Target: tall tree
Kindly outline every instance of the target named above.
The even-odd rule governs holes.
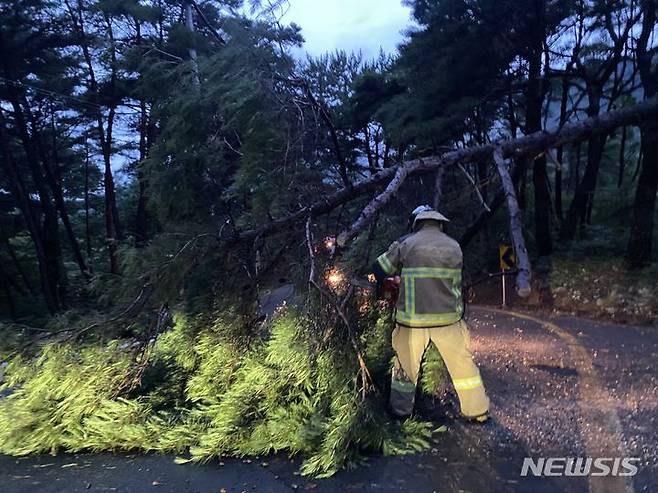
[[[122,237],[122,233],[117,205],[116,190],[112,166],[113,148],[113,134],[117,109],[124,95],[119,85],[119,67],[112,5],[104,5],[94,6],[85,4],[83,0],[65,0],[76,42],[82,54],[85,73],[84,77],[88,100],[96,107],[93,111],[98,141],[102,156],[104,167],[103,181],[104,185],[106,239],[110,263],[110,271],[114,274],[120,274],[118,254],[119,242]],[[99,43],[103,50],[102,55],[94,56],[93,47]],[[89,32],[88,25],[92,23],[93,18],[93,25],[98,26],[98,32]],[[103,67],[100,72],[104,74],[102,80],[98,79],[99,63]]]
[[[0,49],[3,54],[0,64],[0,99],[7,103],[2,110],[2,144],[8,183],[34,244],[44,298],[51,313],[63,307],[66,283],[58,220],[62,220],[75,259],[81,272],[86,275],[87,270],[66,206],[57,149],[58,126],[55,120],[55,104],[49,104],[43,94],[49,92],[43,87],[60,88],[64,92],[71,89],[70,80],[66,72],[70,59],[65,54],[65,48],[70,45],[62,27],[61,17],[51,3],[46,1],[21,1],[12,3],[11,8],[0,7]]]
[[[599,114],[605,90],[612,76],[620,69],[624,51],[632,29],[637,21],[637,15],[633,7],[633,2],[593,2],[592,11],[588,11],[582,1],[579,21],[581,25],[593,20],[589,28],[594,33],[603,31],[613,43],[609,46],[603,45],[596,40],[591,47],[581,46],[581,38],[577,42],[573,56],[575,73],[584,82],[587,99],[587,115],[592,116]],[[588,141],[586,166],[583,176],[578,184],[573,198],[561,227],[560,238],[571,241],[575,236],[578,224],[586,222],[590,216],[602,158],[608,135],[595,135]],[[615,15],[620,22],[612,22]]]
[[[547,23],[546,0],[533,0],[528,11],[528,38],[527,49],[524,54],[528,64],[528,79],[525,97],[525,111],[526,115],[525,128],[525,133],[534,133],[542,130],[542,112],[546,91],[546,80],[542,72],[542,64],[548,29]],[[535,234],[537,253],[541,256],[552,254],[551,223],[551,203],[547,167],[546,156],[542,155],[534,160],[532,167],[533,173]]]
[[[59,253],[52,231],[47,230],[53,227],[49,219],[45,220],[43,226],[39,220],[39,216],[34,206],[21,171],[14,157],[11,144],[6,126],[6,121],[3,115],[3,110],[0,109],[0,150],[2,154],[2,165],[11,191],[16,200],[26,224],[35,248],[39,271],[41,288],[48,310],[53,314],[61,308],[61,283],[59,269]]]
[[[658,191],[658,120],[643,122],[640,127],[641,137],[641,151],[643,158],[634,201],[631,231],[626,254],[626,258],[629,265],[634,268],[641,267],[651,260],[653,242],[654,220],[656,200],[656,195]],[[651,46],[650,41],[655,29],[658,4],[655,0],[641,0],[642,17],[642,28],[637,42],[636,57],[645,98],[655,97],[658,93],[658,66],[655,61],[658,48],[655,44]]]

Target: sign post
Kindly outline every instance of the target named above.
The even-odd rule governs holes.
[[[503,244],[499,246],[499,259],[501,272],[502,288],[502,306],[506,306],[506,278],[505,271],[515,268],[516,264],[516,258],[512,246]]]

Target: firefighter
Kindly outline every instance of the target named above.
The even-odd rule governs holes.
[[[489,399],[486,394],[479,371],[473,360],[469,345],[468,327],[463,319],[463,304],[461,286],[463,256],[459,244],[443,232],[444,223],[449,221],[446,217],[427,206],[420,206],[412,212],[412,233],[394,242],[385,253],[378,257],[373,269],[379,285],[399,284],[399,294],[396,306],[396,326],[392,335],[392,344],[396,355],[392,376],[390,400],[391,411],[398,417],[409,417],[413,413],[417,382],[423,356],[429,344],[434,343],[443,358],[460,402],[461,413],[467,420],[482,423],[488,420]]]

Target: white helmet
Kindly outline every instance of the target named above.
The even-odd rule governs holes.
[[[415,228],[417,222],[423,220],[431,220],[439,222],[450,222],[449,219],[442,214],[432,209],[427,206],[421,206],[414,210],[414,218],[412,227]]]

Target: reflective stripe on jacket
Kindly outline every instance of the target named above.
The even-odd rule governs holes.
[[[396,320],[399,324],[411,327],[433,327],[453,324],[463,317],[463,306],[461,288],[463,255],[459,244],[441,231],[437,223],[428,222],[418,231],[392,244],[387,252],[377,257],[377,264],[387,276],[401,275],[400,293],[396,308]]]

